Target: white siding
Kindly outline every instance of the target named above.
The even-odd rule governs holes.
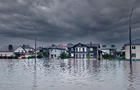
[[[53,58],[59,58],[61,54],[62,53],[67,51],[64,50],[54,49],[50,49],[49,52],[49,56],[51,59],[53,55]]]
[[[135,49],[132,49],[132,55],[133,53],[137,55],[136,56],[135,58],[133,56],[133,60],[134,59],[140,59],[140,45],[135,45]],[[125,58],[128,59],[130,58],[130,49],[128,44],[126,47],[125,45]],[[132,46],[134,46],[133,44]]]
[[[136,45],[136,59],[140,59],[140,45]]]
[[[9,57],[10,56],[14,56],[14,53],[12,52],[0,52],[0,56],[5,56]]]
[[[102,50],[103,54],[110,54],[110,50],[109,49],[106,49]]]

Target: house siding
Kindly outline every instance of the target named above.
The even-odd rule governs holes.
[[[135,49],[132,48],[132,54],[133,54],[137,55],[135,57],[132,55],[133,56],[132,59],[140,59],[140,45],[132,45],[132,47],[135,46]],[[129,45],[126,45],[125,48],[125,57],[126,59],[130,59],[130,49]]]
[[[78,43],[80,44],[77,44],[72,47],[68,47],[68,51],[70,59],[71,58],[77,58],[75,59],[84,58],[88,58],[88,57],[97,59],[98,57],[99,59],[98,52],[99,54],[98,49],[99,51],[98,46],[87,46],[89,45]]]
[[[8,57],[14,56],[14,52],[0,52],[0,56],[5,57],[5,56]]]
[[[60,58],[61,53],[66,52],[66,50],[54,48],[50,48],[49,51],[49,58],[56,59]]]

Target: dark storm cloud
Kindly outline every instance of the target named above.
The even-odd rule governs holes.
[[[139,18],[140,10],[140,1],[128,0],[0,0],[0,34],[2,37],[15,38],[21,38],[29,40],[33,40],[36,36],[41,40],[48,42],[60,42],[65,41],[63,42],[82,41],[95,41],[105,43],[121,43],[126,42],[128,33],[128,16],[130,12],[132,6],[134,5],[135,10],[133,18],[133,26],[135,33],[133,33],[133,37],[136,33],[135,38],[140,38],[138,33],[140,33],[139,28],[140,28],[139,24],[140,20]]]

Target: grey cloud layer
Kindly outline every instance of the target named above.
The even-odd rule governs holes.
[[[139,27],[140,1],[126,0],[0,0],[0,35],[11,38],[18,38],[29,39],[33,40],[35,36],[38,36],[41,40],[49,42],[72,41],[86,41],[88,40],[93,41],[97,41],[107,43],[121,43],[126,41],[127,40],[128,28],[128,14],[129,16],[131,6],[134,5],[135,9],[134,15],[133,18],[133,27],[135,31],[134,36],[136,37],[134,38],[139,38]]]

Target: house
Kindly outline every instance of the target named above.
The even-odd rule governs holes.
[[[101,54],[99,49],[100,47],[100,45],[98,44],[91,44],[93,43],[88,44],[84,44],[80,43],[76,44],[75,45],[70,43],[70,44],[67,45],[69,57],[72,58],[78,59],[82,59],[86,58],[84,59],[90,58],[95,59],[99,59]]]
[[[37,48],[37,54],[40,56],[47,58],[49,57],[49,49],[44,47],[41,47]]]
[[[66,54],[66,49],[56,45],[52,45],[52,46],[48,48],[49,54],[49,58],[54,59],[59,59],[61,54],[61,53],[65,52]]]
[[[0,49],[0,58],[10,58],[15,57],[13,58],[19,57],[24,55],[25,51],[21,46],[17,46],[9,45],[8,46],[4,46],[1,48]]]
[[[23,45],[22,48],[24,49],[25,53],[24,57],[25,55],[25,59],[26,58],[30,57],[34,55],[35,49],[28,45]]]
[[[35,51],[34,48],[28,45],[23,45],[22,47],[26,52],[27,53],[31,53]]]
[[[106,45],[103,45],[103,47],[101,49],[103,55],[107,55],[116,56],[117,54],[117,48],[116,50],[115,45],[111,45],[111,47],[106,47]]]
[[[132,55],[132,59],[140,59],[140,39],[139,39],[132,41],[132,47],[131,45]],[[126,44],[123,46],[124,50],[123,50],[125,53],[125,57],[126,59],[130,59],[130,44]]]
[[[105,55],[107,54],[108,55],[116,56],[116,54],[117,52],[115,48],[103,48],[105,49],[101,49],[101,50],[104,56]]]
[[[126,57],[125,56],[125,45],[124,45],[121,50],[120,52],[120,56]]]

